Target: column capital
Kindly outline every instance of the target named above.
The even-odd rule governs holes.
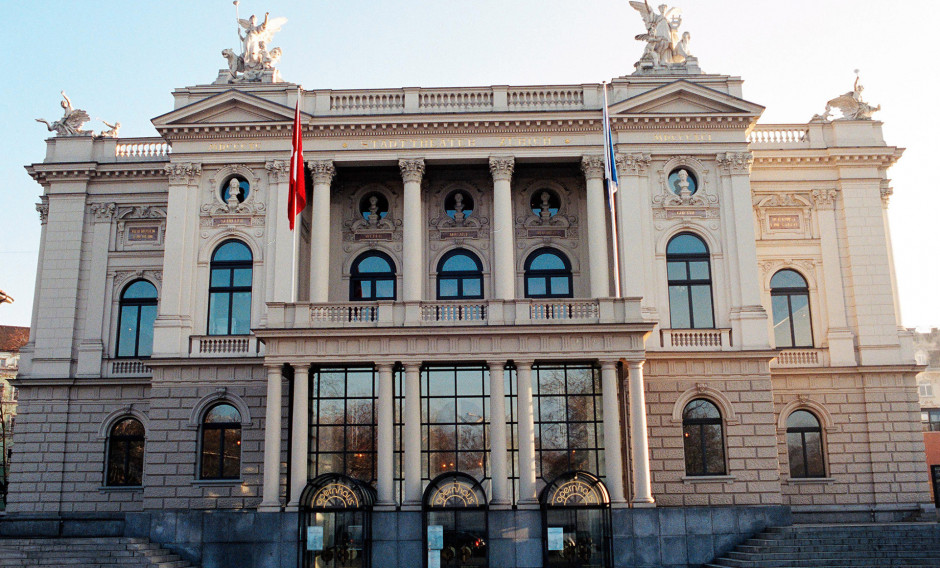
[[[616,369],[618,361],[614,360],[601,360],[600,365],[602,370]]]
[[[645,364],[645,360],[630,360],[626,362],[629,369],[633,370],[634,369],[638,370],[642,370],[643,365]]]
[[[489,167],[494,181],[510,181],[514,170],[514,156],[491,156],[489,159]]]
[[[634,175],[636,176],[643,175],[647,172],[648,168],[652,161],[651,154],[645,153],[632,153],[630,154],[616,154],[615,159],[616,166],[620,175]]]
[[[335,168],[332,160],[316,160],[307,162],[307,166],[310,168],[313,178],[314,184],[330,184],[335,175]]]
[[[419,371],[423,363],[417,362],[403,362],[402,366],[403,366],[406,371]]]
[[[504,369],[506,364],[506,360],[494,360],[492,361],[486,361],[487,366],[491,371],[495,367],[502,369]]]
[[[89,212],[93,214],[96,223],[103,222],[110,222],[115,214],[117,207],[115,203],[94,203],[89,206]]]
[[[40,221],[42,225],[46,224],[48,218],[49,208],[48,201],[44,200],[39,203],[36,203],[35,207],[37,212],[39,213]]]
[[[399,166],[404,183],[413,182],[421,183],[425,170],[425,162],[423,158],[417,158],[413,159],[399,159]]]
[[[513,360],[514,365],[518,368],[521,367],[531,368],[534,364],[534,360]]]
[[[751,165],[753,161],[753,155],[749,152],[729,152],[727,153],[720,153],[716,155],[716,161],[721,168],[723,173],[740,175],[745,174],[749,174]]]
[[[276,183],[289,180],[290,167],[288,162],[283,160],[270,160],[265,163],[265,168],[268,173],[271,182]]]
[[[178,163],[172,163],[164,165],[164,173],[168,176],[170,184],[193,184],[195,180],[201,176],[201,163],[196,163],[180,162]]]
[[[606,168],[603,155],[586,155],[582,157],[581,164],[581,168],[587,180],[604,178]]]
[[[375,367],[380,373],[384,372],[391,373],[394,368],[394,364],[389,362],[388,363],[384,362],[379,362],[381,363],[376,363]]]
[[[811,192],[812,200],[816,208],[821,210],[832,209],[834,208],[835,200],[838,193],[838,189],[816,189]]]

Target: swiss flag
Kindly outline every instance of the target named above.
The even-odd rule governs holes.
[[[292,152],[290,164],[290,172],[288,206],[288,217],[290,230],[294,230],[295,217],[303,211],[306,205],[305,173],[302,149],[301,101],[300,93],[298,96],[293,127],[292,144]]]

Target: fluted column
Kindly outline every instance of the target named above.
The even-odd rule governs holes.
[[[309,470],[309,379],[310,365],[303,363],[294,363],[294,367],[292,420],[291,427],[291,457],[290,466],[291,476],[289,509],[296,509],[299,505],[300,496],[308,481]]]
[[[537,504],[536,486],[535,437],[532,380],[532,361],[524,362],[516,361],[517,395],[517,429],[519,436],[518,443],[519,479],[519,504]]]
[[[606,210],[606,198],[604,184],[605,165],[603,156],[596,155],[582,157],[581,167],[586,180],[587,222],[591,297],[610,297],[607,217]]]
[[[400,159],[399,164],[404,184],[403,239],[403,282],[402,300],[407,301],[419,301],[423,299],[424,270],[422,271],[424,250],[424,222],[422,212],[421,183],[425,170],[425,164],[423,159]]]
[[[269,366],[267,370],[267,395],[265,421],[263,486],[262,501],[257,510],[261,511],[276,511],[280,509],[280,480],[281,428],[282,375],[280,366]]]
[[[335,169],[332,161],[328,160],[310,161],[308,165],[312,173],[313,181],[310,238],[310,302],[327,302],[329,293],[330,245],[329,240],[330,234],[331,182],[335,174]]]
[[[420,363],[405,363],[404,388],[405,392],[403,445],[404,455],[404,487],[403,504],[412,505],[420,505],[422,496],[421,485],[421,414]]]
[[[621,448],[622,442],[622,434],[618,402],[617,373],[617,363],[613,361],[602,361],[601,366],[602,394],[603,404],[603,418],[606,484],[612,504],[625,503],[623,480],[623,464]]]
[[[511,192],[511,179],[514,168],[514,158],[510,156],[494,157],[489,158],[489,164],[494,183],[493,204],[493,234],[494,264],[493,277],[496,299],[514,299],[515,293],[514,229]]]
[[[633,465],[634,494],[633,503],[634,507],[643,507],[654,506],[655,502],[652,496],[647,423],[643,375],[643,361],[629,361],[629,391],[632,465]]]
[[[377,424],[377,481],[378,505],[395,505],[394,488],[394,414],[393,409],[394,401],[393,366],[390,362],[377,364],[379,387],[378,393]]]
[[[508,490],[507,459],[507,445],[504,378],[505,361],[492,361],[487,363],[489,369],[490,393],[490,472],[492,481],[491,504],[496,505],[509,505],[511,501]]]

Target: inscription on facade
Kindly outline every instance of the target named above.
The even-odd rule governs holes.
[[[666,219],[684,218],[695,217],[701,217],[703,218],[707,216],[707,211],[704,209],[683,209],[681,210],[668,210],[666,213]]]
[[[130,242],[155,242],[159,240],[159,228],[154,226],[149,227],[129,227],[127,231],[127,240]]]
[[[474,230],[445,230],[440,230],[440,236],[442,239],[461,238],[479,238],[479,232]]]
[[[213,152],[225,152],[251,150],[261,150],[261,144],[252,142],[253,143],[212,143],[208,144],[208,151]]]
[[[392,240],[393,232],[366,232],[364,233],[356,233],[354,237],[355,241],[380,241],[378,240],[390,241]]]
[[[653,134],[653,142],[707,142],[712,141],[712,134],[697,134],[693,133],[691,134]]]
[[[251,218],[247,217],[239,217],[225,216],[212,219],[212,226],[216,227],[223,226],[251,226]]]
[[[769,228],[772,230],[801,230],[800,216],[798,214],[778,215],[768,215]]]
[[[527,231],[527,238],[551,237],[566,238],[566,230],[563,228],[529,228]]]
[[[342,142],[342,149],[374,150],[431,149],[469,148],[480,147],[537,147],[570,144],[570,139],[562,139],[545,136],[526,137],[504,137],[480,139],[471,137],[417,138],[393,138]]]

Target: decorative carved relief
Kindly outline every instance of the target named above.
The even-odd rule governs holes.
[[[36,211],[39,213],[40,221],[42,225],[46,224],[48,218],[49,206],[47,202],[40,202],[35,205]]]
[[[716,219],[720,217],[719,198],[714,192],[708,181],[709,170],[704,163],[690,156],[677,156],[666,162],[663,167],[656,172],[659,182],[659,191],[654,191],[651,199],[654,218],[666,220],[679,220],[693,218],[710,219]],[[669,175],[677,169],[685,171],[687,176],[690,171],[698,182],[694,194],[687,191],[677,194],[669,187]]]
[[[834,208],[835,200],[839,190],[833,189],[816,189],[811,192],[813,202],[816,208],[822,210]]]
[[[753,155],[749,152],[730,152],[728,153],[719,153],[716,157],[716,161],[722,169],[722,173],[739,174],[749,174],[753,159]]]
[[[212,235],[221,232],[227,235],[234,235],[239,228],[258,238],[263,237],[265,224],[266,205],[261,197],[263,193],[261,179],[252,169],[240,164],[232,164],[221,167],[209,180],[203,203],[200,210],[200,237],[208,240]],[[238,176],[248,183],[247,195],[240,201],[231,191],[227,202],[222,199],[222,183],[232,176]],[[269,177],[284,175],[281,161],[271,161],[264,165]]]
[[[170,184],[193,184],[202,172],[202,165],[199,163],[191,163],[181,162],[179,163],[171,163],[164,166],[164,172],[168,175]]]
[[[307,164],[311,171],[314,184],[316,185],[325,184],[329,185],[335,176],[335,168],[333,162],[330,160],[320,160],[316,161],[312,161]]]
[[[88,206],[88,210],[94,217],[95,222],[110,222],[113,217],[117,207],[115,203],[93,203]]]
[[[767,259],[759,261],[759,267],[761,272],[761,276],[765,278],[769,275],[775,274],[779,270],[787,268],[791,268],[795,269],[803,275],[811,286],[815,286],[815,277],[818,261],[814,259],[800,259],[787,258],[783,259]]]
[[[593,179],[604,178],[606,170],[605,160],[603,155],[587,155],[582,157],[581,164],[581,168],[584,173],[586,179]]]
[[[269,176],[269,182],[274,183],[285,182],[289,180],[290,172],[289,162],[281,160],[273,160],[265,163],[265,168]]]
[[[162,270],[148,269],[139,268],[134,270],[116,270],[109,273],[112,278],[113,286],[113,298],[119,298],[122,290],[129,283],[134,280],[141,279],[145,279],[152,282],[156,282],[159,289],[159,284],[162,283]]]
[[[890,180],[885,179],[880,181],[880,194],[884,208],[889,205],[890,198],[893,193],[893,189],[890,185]]]
[[[376,183],[371,183],[362,186],[356,190],[347,194],[343,220],[342,239],[344,243],[344,251],[348,253],[360,248],[370,248],[381,242],[393,242],[395,250],[401,250],[402,232],[402,221],[400,217],[400,193],[388,185]],[[381,197],[387,201],[387,212],[383,218],[377,214],[365,217],[360,209],[360,203],[371,194]],[[405,166],[413,173],[412,168],[420,168],[423,173],[423,160],[420,166],[412,165]],[[358,246],[352,243],[360,243],[364,246]]]
[[[514,170],[514,157],[510,156],[491,156],[489,159],[489,163],[490,171],[494,181],[510,181]]]
[[[810,199],[807,195],[788,193],[780,193],[768,195],[757,195],[753,197],[753,205],[759,225],[759,231],[758,238],[811,238],[810,212],[812,207]]]
[[[483,192],[477,184],[463,181],[452,183],[444,183],[432,189],[429,196],[429,208],[431,212],[428,222],[430,245],[432,251],[438,251],[453,244],[459,246],[471,243],[476,248],[487,249],[489,245],[489,227],[490,221],[488,215],[491,198]],[[449,212],[447,200],[453,198],[453,217]],[[465,205],[472,203],[472,209],[469,214],[465,213]]]
[[[162,247],[165,234],[166,222],[166,206],[141,205],[139,206],[126,206],[118,207],[115,216],[117,220],[117,233],[116,250],[124,250],[128,248],[142,248],[153,249]]]
[[[546,245],[557,244],[561,241],[568,241],[568,246],[576,247],[579,236],[578,225],[579,220],[575,208],[578,202],[574,194],[566,185],[546,179],[537,179],[521,186],[514,196],[514,209],[522,213],[515,219],[517,246],[521,249],[527,248],[534,240]],[[551,214],[549,209],[557,209],[556,213]]]
[[[405,183],[414,182],[420,183],[422,181],[425,171],[425,161],[421,158],[416,159],[399,159],[399,165],[402,177],[402,178]]]
[[[616,166],[620,175],[644,175],[647,171],[652,160],[651,155],[647,153],[633,153],[631,154],[617,154],[615,158]]]

